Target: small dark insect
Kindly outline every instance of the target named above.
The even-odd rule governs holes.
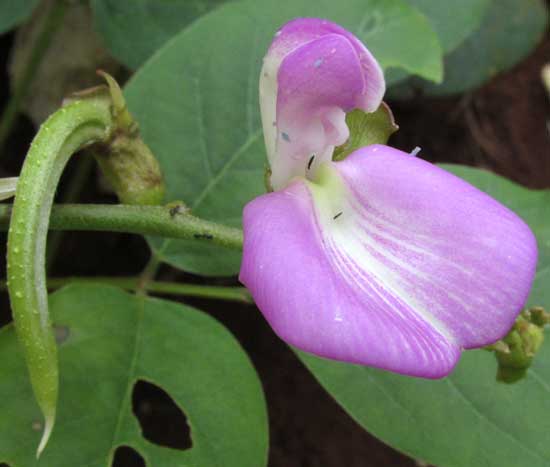
[[[333,217],[334,220],[341,216],[343,213],[344,212],[340,212]]]
[[[177,205],[175,206],[170,208],[169,211],[170,217],[172,218],[174,217],[181,212],[182,207],[181,205]]]
[[[194,234],[194,238],[198,239],[202,239],[211,240],[214,238],[212,234],[206,233],[196,233],[198,234]]]
[[[310,170],[312,164],[315,157],[315,153],[314,155],[312,155],[308,162],[307,167],[308,170]]]

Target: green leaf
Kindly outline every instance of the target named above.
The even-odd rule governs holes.
[[[498,74],[509,69],[524,59],[541,40],[548,26],[548,10],[543,0],[493,0],[479,28],[455,50],[444,58],[444,81],[439,85],[415,78],[401,87],[391,90],[392,98],[406,98],[421,92],[430,95],[448,95],[460,93],[480,86]]]
[[[297,354],[325,388],[359,424],[372,434],[393,447],[415,458],[446,467],[547,467],[550,463],[550,445],[547,441],[550,425],[550,367],[547,363],[550,358],[550,342],[547,338],[546,343],[538,354],[525,379],[513,385],[495,382],[496,363],[494,356],[485,351],[467,351],[452,375],[442,380],[434,381],[410,378],[374,369],[324,360],[301,353]]]
[[[267,465],[267,424],[265,403],[260,382],[249,360],[233,336],[212,318],[192,308],[168,301],[137,297],[107,286],[94,285],[66,287],[49,298],[52,313],[59,335],[64,339],[60,346],[60,369],[61,379],[58,421],[49,444],[38,463],[33,456],[42,430],[37,425],[41,420],[40,412],[33,398],[27,373],[12,326],[8,326],[0,331],[0,415],[0,462],[6,462],[12,467],[73,467],[78,466],[109,467],[116,447],[123,445],[132,447],[141,454],[148,466],[253,467]],[[184,451],[159,446],[143,439],[138,421],[132,411],[132,388],[139,378],[163,388],[186,414],[191,431],[192,447]]]
[[[385,36],[393,38],[381,45],[398,56],[398,60],[391,60],[383,65],[406,68],[410,73],[418,73],[429,79],[440,79],[440,53],[438,41],[429,24],[414,8],[408,8],[407,3],[423,3],[423,0],[390,0],[382,2],[376,0],[361,2],[354,0],[351,4],[331,5],[325,0],[314,3],[302,0],[294,3],[275,0],[256,0],[242,3],[250,19],[262,20],[268,29],[266,33],[271,34],[287,20],[300,16],[316,16],[330,19],[338,9],[354,11],[359,22],[351,22],[359,34],[363,30],[364,36],[377,35],[382,27],[388,30]],[[139,0],[131,2],[122,2],[114,0],[92,0],[96,26],[104,38],[113,55],[130,67],[136,69],[162,45],[197,18],[229,0]],[[472,7],[478,2],[487,0],[468,0]],[[461,22],[454,29],[467,26]],[[230,15],[234,11],[231,6],[226,14]],[[279,7],[287,11],[282,16]],[[477,9],[473,8],[471,15],[476,15]],[[406,43],[399,39],[412,38]],[[434,8],[424,7],[431,13]]]
[[[452,51],[472,33],[478,29],[489,7],[491,0],[469,0],[453,1],[415,0],[407,0],[411,5],[419,10],[427,17],[438,36],[442,47],[445,53]]]
[[[134,0],[130,1],[110,0],[92,0],[91,5],[93,9],[95,25],[113,56],[132,69],[136,69],[170,38],[194,20],[227,0]]]
[[[544,344],[535,357],[533,365],[527,372],[526,378],[512,385],[496,382],[497,363],[493,355],[485,351],[467,351],[450,377],[434,381],[406,377],[375,369],[326,360],[297,351],[299,357],[327,390],[358,423],[371,433],[400,451],[433,464],[448,467],[547,467],[550,463],[550,445],[547,440],[550,429],[550,340],[547,335]],[[549,307],[548,273],[550,266],[550,191],[530,191],[487,171],[444,164],[444,168],[467,180],[511,208],[527,221],[537,236],[540,254],[536,283],[529,302]]]
[[[3,33],[16,26],[28,18],[37,4],[38,4],[38,0],[5,0],[0,2],[0,33]]]
[[[182,199],[199,216],[236,226],[241,224],[241,213],[245,203],[264,192],[265,151],[260,123],[258,99],[258,84],[261,62],[275,31],[286,21],[297,16],[321,16],[337,22],[359,35],[384,66],[398,66],[434,79],[438,78],[440,49],[435,35],[424,17],[401,1],[351,0],[343,4],[329,0],[314,2],[307,0],[248,0],[227,4],[200,18],[176,36],[151,59],[134,77],[126,88],[127,103],[140,125],[144,139],[159,160],[166,179],[168,200]],[[149,242],[163,260],[179,268],[206,275],[228,275],[239,271],[240,255],[183,241],[153,239]]]
[[[418,10],[426,17],[438,36],[443,51],[445,55],[453,50],[471,34],[477,30],[492,0],[464,0],[451,2],[428,0],[406,0],[410,5]],[[386,79],[389,84],[394,86],[391,90],[391,98],[409,97],[413,89],[406,85],[403,89],[399,88],[399,94],[396,95],[395,86],[410,77],[410,73],[403,69],[392,68],[386,72]]]

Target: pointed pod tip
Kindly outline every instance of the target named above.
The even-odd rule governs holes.
[[[104,78],[108,86],[114,109],[114,116],[117,121],[118,126],[125,129],[132,129],[135,125],[134,121],[127,109],[125,100],[121,89],[115,78],[105,71],[98,69],[95,73],[103,78]]]
[[[105,79],[110,91],[112,99],[116,109],[119,110],[125,108],[125,104],[121,89],[116,80],[111,75],[106,72],[102,70],[97,70],[95,73]]]
[[[36,452],[36,458],[39,459],[48,442],[54,427],[55,421],[55,414],[45,415],[45,424],[43,434]]]

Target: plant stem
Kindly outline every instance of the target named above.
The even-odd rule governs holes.
[[[15,119],[19,112],[21,102],[26,96],[30,88],[31,84],[56,32],[62,23],[66,10],[66,2],[63,0],[57,0],[53,4],[44,21],[42,29],[37,37],[36,41],[24,69],[20,80],[16,86],[8,102],[0,119],[0,150],[2,149],[14,123]]]
[[[178,211],[172,206],[101,205],[97,204],[70,204],[54,206],[51,212],[50,222],[49,226],[50,230],[76,230],[121,232],[181,239],[189,239],[218,245],[232,249],[241,250],[243,241],[242,230],[235,228],[229,227],[195,217],[190,214]],[[0,205],[0,230],[8,230],[11,212],[11,205]]]
[[[253,300],[246,288],[242,287],[218,286],[195,284],[189,284],[165,281],[151,281],[144,285],[144,290],[150,293],[157,294],[181,296],[230,301],[252,304]],[[95,277],[70,277],[48,278],[47,285],[49,290],[57,289],[69,284],[86,284],[99,283],[112,285],[129,291],[133,291],[137,290],[140,281],[140,277],[120,277],[99,276]],[[0,290],[6,290],[7,286],[5,281],[0,281]]]
[[[92,157],[86,154],[77,162],[77,166],[73,176],[70,180],[62,199],[64,203],[71,203],[77,201],[83,186],[91,174],[94,167],[94,161]],[[48,240],[46,254],[46,267],[49,272],[54,262],[63,239],[64,234],[60,231],[57,231],[48,236]]]
[[[136,294],[138,295],[147,296],[147,285],[154,280],[155,277],[161,264],[161,262],[157,255],[153,252],[148,262],[144,268],[138,279],[138,282],[136,290]]]

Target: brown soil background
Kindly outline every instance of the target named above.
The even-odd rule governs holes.
[[[529,57],[513,69],[497,77],[478,90],[456,98],[428,99],[390,103],[401,129],[391,140],[391,144],[408,152],[417,146],[422,147],[421,156],[431,161],[457,163],[488,168],[530,188],[550,187],[550,104],[540,79],[541,66],[550,59],[550,35],[546,38]],[[270,423],[270,444],[269,467],[375,467],[383,466],[414,467],[417,463],[380,442],[357,425],[322,388],[285,345],[276,338],[255,307],[202,300],[184,300],[218,318],[236,335],[250,355],[263,383],[268,404]],[[66,233],[61,253],[54,264],[52,276],[83,275],[126,275],[139,273],[147,259],[147,248],[143,239],[128,235],[93,233]],[[162,443],[182,446],[186,424],[167,398],[154,388],[142,385],[135,392],[135,410],[142,421],[146,433],[155,432]],[[16,174],[35,130],[25,117],[20,117],[0,165],[0,175]],[[7,55],[12,43],[12,36],[0,36],[0,105],[4,105],[8,94],[6,68]],[[96,177],[92,176],[86,183],[80,202],[108,202],[113,199],[97,191]],[[119,449],[114,465],[118,467],[143,465],[141,460],[129,449]],[[164,267],[159,275],[161,279],[174,280],[201,281]],[[9,321],[7,296],[0,296],[0,326]],[[62,179],[66,182],[75,168],[72,164]]]

